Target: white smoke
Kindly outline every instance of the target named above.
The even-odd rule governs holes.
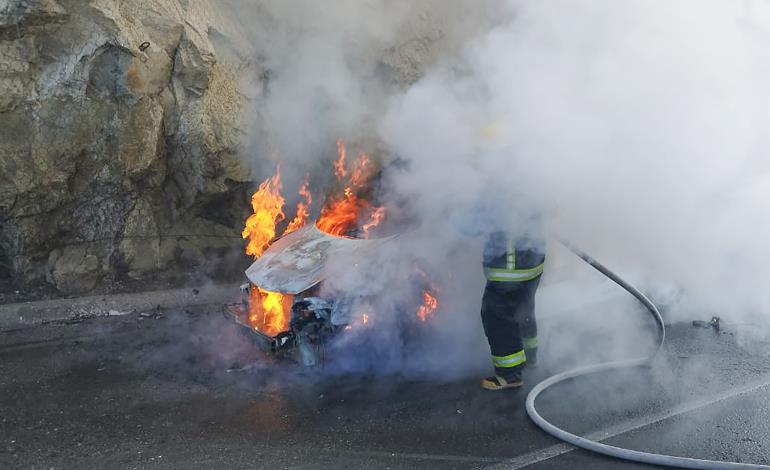
[[[310,171],[315,214],[327,188],[335,139],[344,138],[350,158],[362,150],[380,159],[378,126],[390,99],[416,80],[433,64],[462,50],[471,38],[478,37],[502,21],[499,0],[482,0],[472,3],[461,0],[428,0],[417,3],[406,0],[345,0],[331,4],[307,1],[260,0],[244,7],[243,2],[228,2],[252,36],[251,54],[263,75],[244,74],[244,88],[253,89],[250,138],[254,155],[251,165],[266,177],[273,171],[276,158],[280,163],[289,208],[293,206],[292,189]],[[402,235],[398,242],[380,253],[379,258],[353,269],[358,260],[335,259],[329,269],[340,268],[328,279],[326,291],[341,291],[355,296],[379,293],[371,321],[379,351],[391,351],[387,370],[423,364],[430,357],[399,363],[403,355],[398,314],[405,304],[419,302],[419,287],[410,281],[416,260],[444,289],[440,295],[447,317],[433,324],[455,336],[454,347],[448,351],[426,345],[427,356],[450,352],[481,360],[488,360],[477,309],[483,285],[478,255],[471,250],[463,253],[475,270],[459,270],[456,279],[471,278],[458,291],[442,281],[441,271],[450,272],[446,252],[457,240],[456,232],[436,241],[436,233],[423,224],[414,232]],[[460,371],[461,367],[436,369],[442,374]],[[470,343],[476,347],[470,354],[463,352]],[[380,356],[376,362],[380,368],[385,361]],[[404,312],[413,317],[416,312]]]
[[[684,307],[743,317],[752,312],[770,312],[770,297],[761,286],[770,278],[770,247],[762,236],[770,223],[770,182],[768,171],[769,63],[770,5],[762,0],[748,1],[561,0],[557,1],[511,1],[507,4],[515,19],[478,39],[457,59],[446,61],[392,101],[381,126],[383,139],[392,151],[411,162],[411,171],[394,180],[396,192],[409,194],[422,214],[446,214],[474,202],[485,186],[494,188],[491,204],[507,204],[519,194],[526,194],[546,210],[551,227],[613,265],[644,277],[649,284],[671,284],[681,290]]]
[[[254,98],[252,137],[258,154],[255,162],[276,156],[287,166],[295,165],[302,174],[319,161],[331,159],[335,140],[340,137],[351,143],[361,142],[365,151],[372,152],[375,142],[377,121],[389,98],[400,84],[414,81],[427,66],[443,54],[458,50],[470,37],[486,28],[494,19],[496,0],[481,0],[471,5],[460,0],[428,0],[417,3],[406,0],[340,0],[332,3],[309,0],[260,0],[246,5],[242,2],[232,2],[230,9],[241,18],[251,38],[256,65],[264,74],[246,87],[262,90]]]
[[[463,369],[489,360],[478,317],[483,281],[480,264],[479,207],[493,207],[504,227],[518,227],[532,206],[543,212],[548,227],[657,294],[674,291],[679,300],[668,313],[674,321],[719,314],[739,322],[770,312],[770,296],[761,288],[770,275],[770,248],[761,236],[770,226],[769,126],[770,3],[764,0],[569,0],[405,1],[283,2],[259,1],[241,16],[254,23],[254,45],[259,64],[271,72],[255,100],[257,161],[278,155],[284,171],[298,179],[308,171],[328,170],[336,138],[343,137],[369,152],[379,148],[406,164],[385,174],[386,200],[416,221],[365,275],[339,275],[329,283],[339,289],[364,293],[378,283],[393,297],[403,296],[404,272],[416,259],[444,288],[441,295],[443,320],[436,321],[436,337],[422,363]],[[586,329],[638,327],[638,319],[627,317],[630,298],[591,312],[590,302],[604,297],[608,285],[551,244],[545,283],[584,276],[591,287],[540,296],[539,315],[585,310]],[[561,360],[574,354],[585,341],[565,327],[567,339],[552,354]],[[633,347],[624,338],[606,346],[605,358]]]

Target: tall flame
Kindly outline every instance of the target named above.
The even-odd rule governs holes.
[[[333,164],[334,168],[334,172],[337,179],[339,181],[346,177],[347,173],[346,162],[346,148],[344,143],[342,139],[338,139],[337,142],[338,159]]]
[[[280,192],[282,188],[280,173],[280,169],[276,169],[276,174],[261,183],[251,199],[253,213],[246,221],[242,235],[244,239],[248,239],[245,253],[258,259],[270,245],[276,235],[276,226],[286,218],[283,209],[285,201]],[[262,290],[253,285],[250,290],[249,309],[249,323],[253,328],[271,336],[287,330],[289,325],[292,296]]]
[[[337,140],[338,157],[333,163],[339,193],[335,196],[329,196],[317,222],[317,227],[328,234],[346,236],[360,228],[366,238],[385,216],[385,207],[372,207],[366,197],[370,190],[371,182],[377,171],[369,156],[362,154],[352,163],[347,162],[347,152],[343,140]],[[281,194],[282,185],[279,167],[275,174],[261,183],[251,199],[253,213],[246,221],[242,236],[247,240],[246,253],[257,260],[276,238],[277,227],[286,217],[283,211],[285,200]],[[288,329],[293,296],[263,290],[252,284],[250,292],[248,321],[253,328],[273,337]],[[291,233],[305,225],[309,219],[312,196],[309,190],[309,174],[298,191],[302,199],[297,205],[296,215],[287,226],[283,234]],[[361,224],[361,217],[368,214],[368,220]],[[368,314],[364,321],[368,321]]]
[[[258,259],[276,236],[276,225],[284,219],[283,206],[285,201],[280,193],[282,186],[280,176],[280,169],[277,169],[275,175],[267,179],[260,184],[258,189],[252,196],[251,200],[253,213],[245,222],[245,227],[242,232],[242,237],[249,240],[246,249],[246,254]]]
[[[359,188],[366,187],[374,175],[375,171],[374,167],[369,156],[362,153],[354,163],[351,173],[350,181],[353,186]]]
[[[342,140],[337,140],[338,158],[333,162],[334,173],[341,188],[340,193],[329,196],[316,223],[317,227],[324,232],[337,236],[347,236],[358,228],[362,215],[370,213],[370,219],[360,226],[366,237],[373,227],[377,226],[384,217],[386,210],[382,207],[372,208],[368,200],[362,195],[370,189],[371,182],[376,172],[376,168],[368,155],[362,154],[348,167],[346,146]]]
[[[306,175],[303,185],[299,188],[299,194],[304,198],[297,205],[295,218],[291,221],[285,230],[284,235],[292,232],[302,227],[306,224],[310,214],[310,210],[309,209],[312,203],[312,196],[309,190],[309,175]]]

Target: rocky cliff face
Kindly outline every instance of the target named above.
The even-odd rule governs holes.
[[[307,134],[316,123],[347,117],[354,122],[365,120],[348,112],[349,93],[359,87],[358,101],[370,94],[357,80],[373,81],[377,90],[396,90],[418,79],[427,65],[474,34],[482,17],[494,17],[498,0],[426,0],[415,6],[411,0],[345,0],[328,7],[312,0],[254,0],[0,0],[0,302],[10,300],[8,292],[52,287],[67,295],[199,276],[205,278],[240,274],[248,264],[240,234],[254,183],[266,177],[253,169],[273,166],[254,164],[270,145],[259,147],[271,134],[270,124],[288,129],[288,141],[302,134],[311,148],[318,145]],[[285,103],[301,112],[313,107],[304,122],[280,110]],[[332,144],[340,129],[320,127],[314,131]],[[358,76],[339,80],[331,68],[353,69]],[[266,99],[271,85],[278,100]],[[382,100],[368,107],[376,115]],[[318,46],[318,38],[331,36],[331,40]]]
[[[239,157],[244,97],[237,91],[236,70],[249,65],[217,52],[215,42],[227,46],[225,19],[209,8],[216,3],[178,0],[0,0],[0,252],[0,278],[19,287],[49,283],[64,293],[82,293],[114,282],[178,276],[183,273],[222,274],[230,250],[240,251],[239,235],[253,179]]]

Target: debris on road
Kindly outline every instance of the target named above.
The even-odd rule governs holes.
[[[136,312],[135,308],[131,310],[127,311],[109,310],[108,312],[108,316],[123,316],[128,315]]]
[[[694,320],[692,323],[693,326],[708,329],[713,329],[717,333],[719,333],[721,328],[720,322],[720,318],[717,316],[713,316],[710,321]]]
[[[49,324],[68,325],[81,323],[87,320],[93,319],[102,316],[107,316],[104,312],[96,308],[82,307],[74,311],[69,318],[46,321],[40,323],[44,325]]]
[[[139,314],[139,318],[142,319],[148,318],[157,319],[162,319],[166,317],[161,312],[157,311],[153,312],[143,312]]]
[[[151,318],[154,319],[161,319],[165,318],[162,312],[162,309],[160,305],[156,305],[155,309],[152,311],[143,312],[139,314],[139,319]]]

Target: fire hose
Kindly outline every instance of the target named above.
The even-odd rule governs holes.
[[[570,379],[606,371],[637,367],[649,367],[664,345],[665,339],[665,327],[662,316],[656,306],[643,293],[587,254],[561,238],[555,238],[577,256],[631,294],[647,309],[655,321],[658,331],[658,343],[656,349],[648,356],[634,359],[610,362],[574,369],[554,375],[537,384],[528,394],[526,400],[526,411],[532,421],[545,432],[560,440],[582,449],[624,460],[653,465],[691,469],[714,470],[745,469],[770,469],[770,466],[764,465],[717,461],[674,456],[637,451],[614,446],[591,440],[566,431],[549,422],[540,415],[535,406],[538,396],[550,387]]]

